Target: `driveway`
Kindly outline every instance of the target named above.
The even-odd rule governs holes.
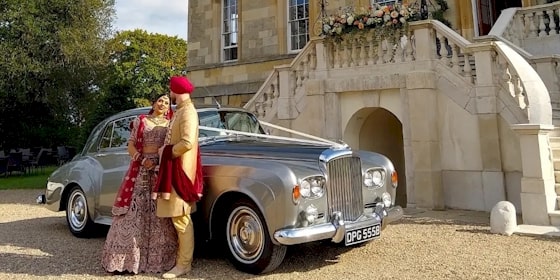
[[[441,211],[408,210],[404,220],[384,230],[380,239],[354,248],[347,248],[331,244],[317,243],[291,247],[283,264],[271,274],[257,276],[245,274],[236,270],[217,253],[197,257],[193,265],[193,270],[187,279],[368,279],[376,278],[381,279],[558,279],[560,268],[560,239],[513,235],[509,237],[489,234],[489,213],[453,210]],[[104,238],[80,239],[74,237],[69,233],[63,213],[54,213],[34,204],[34,199],[40,190],[9,190],[0,192],[0,279],[104,279],[112,276],[101,269],[99,259]],[[143,274],[135,276],[113,276],[117,278],[144,279],[158,279],[160,275]]]

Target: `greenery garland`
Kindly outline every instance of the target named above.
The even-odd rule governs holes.
[[[439,9],[436,9],[432,14],[433,19],[437,20],[441,22],[446,25],[446,26],[451,27],[451,23],[444,17],[444,13],[449,9],[449,7],[447,3],[446,0],[436,0],[436,3],[439,7]]]

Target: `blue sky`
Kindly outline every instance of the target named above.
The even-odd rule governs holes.
[[[167,0],[163,1],[153,0],[116,0],[115,8],[116,12],[116,19],[113,25],[116,30],[120,30],[143,29],[151,33],[158,33],[173,36],[177,36],[186,40],[187,38],[187,22],[188,0]]]

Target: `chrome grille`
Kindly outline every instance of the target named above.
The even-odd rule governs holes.
[[[359,157],[338,157],[326,163],[328,173],[327,192],[328,211],[329,217],[336,211],[341,212],[344,220],[351,221],[356,220],[363,212],[362,183],[361,162]]]

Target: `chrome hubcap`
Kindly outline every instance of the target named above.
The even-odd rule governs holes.
[[[244,206],[236,208],[229,217],[227,227],[229,230],[227,238],[229,246],[237,260],[243,263],[252,263],[260,258],[263,250],[264,242],[264,233],[263,226],[258,216],[251,208]]]
[[[87,218],[85,197],[80,192],[76,192],[72,194],[69,205],[71,210],[69,214],[70,214],[69,221],[73,229],[79,230],[84,227]]]

